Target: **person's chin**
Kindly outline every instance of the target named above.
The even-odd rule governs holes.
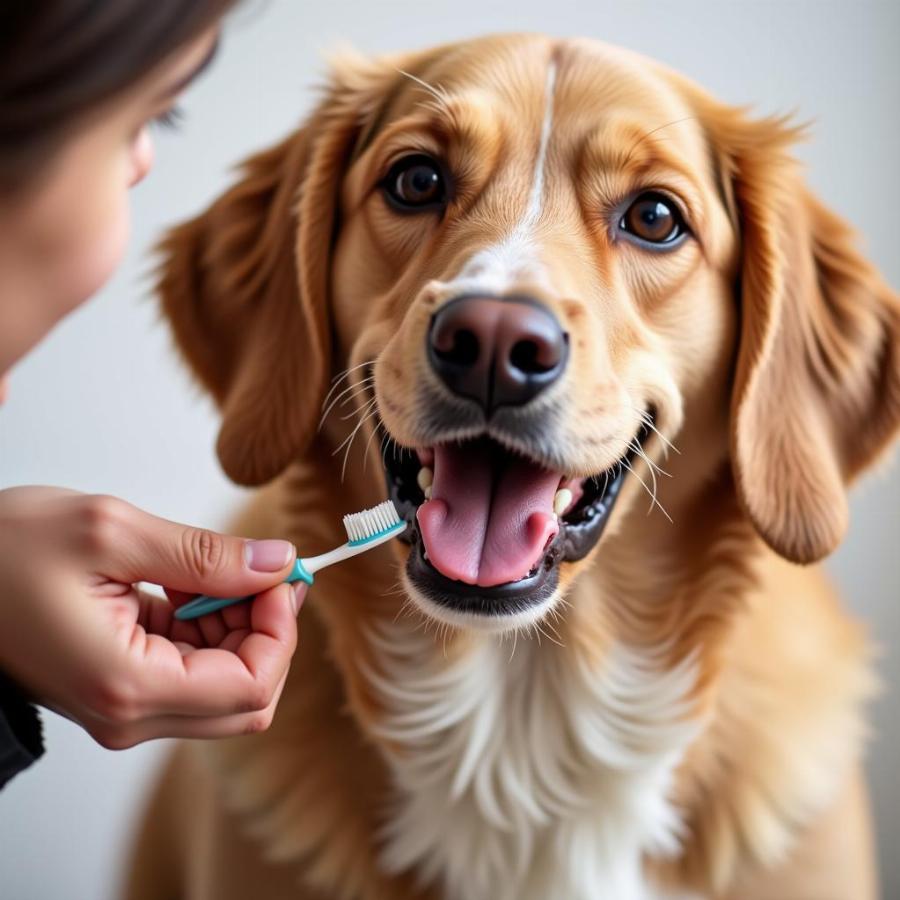
[[[4,373],[0,375],[0,407],[4,404],[7,398],[9,387],[9,378],[8,374]]]

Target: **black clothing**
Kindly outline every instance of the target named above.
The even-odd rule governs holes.
[[[12,778],[30,765],[43,754],[42,726],[36,708],[28,702],[13,682],[0,671],[0,789]]]

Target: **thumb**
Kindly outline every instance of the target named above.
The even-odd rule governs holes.
[[[179,591],[225,597],[256,594],[284,580],[292,568],[296,555],[294,544],[283,540],[249,540],[174,522],[151,515],[131,506],[120,531],[117,552],[111,551],[103,574],[121,581],[146,581]]]

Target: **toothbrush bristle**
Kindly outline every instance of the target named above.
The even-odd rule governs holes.
[[[401,523],[401,519],[392,501],[388,500],[374,507],[357,513],[345,515],[343,521],[349,541],[364,540],[387,530]]]

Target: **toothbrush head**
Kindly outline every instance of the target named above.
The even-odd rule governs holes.
[[[407,523],[399,515],[392,501],[388,500],[372,508],[344,516],[343,521],[348,538],[350,546],[358,546],[373,541],[386,535],[398,533],[404,529]]]

